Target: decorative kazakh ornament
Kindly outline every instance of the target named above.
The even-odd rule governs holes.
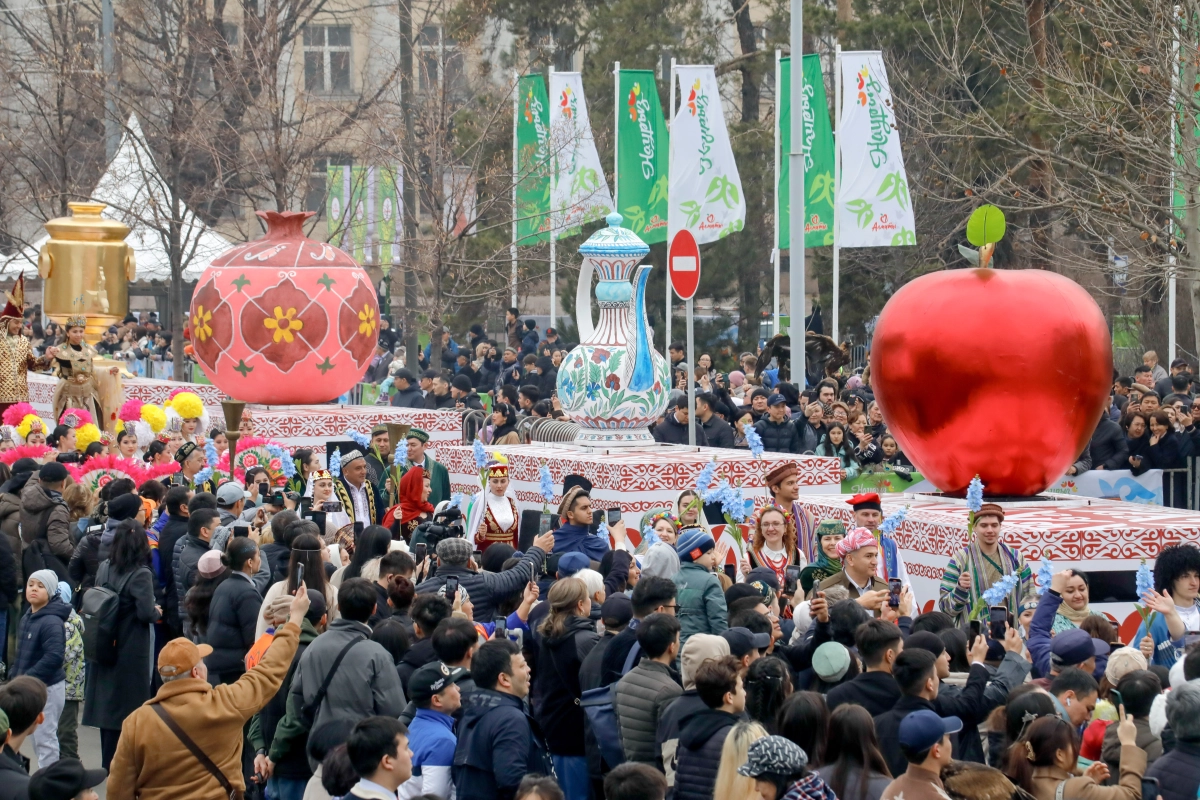
[[[504,455],[499,452],[494,452],[492,458],[488,463],[486,467],[487,473],[487,478],[507,478],[509,474],[509,467],[508,460]]]

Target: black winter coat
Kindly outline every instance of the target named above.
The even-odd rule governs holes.
[[[1093,470],[1102,466],[1106,470],[1120,470],[1129,468],[1128,457],[1128,444],[1119,424],[1105,417],[1099,423],[1090,441],[1091,460]]]
[[[162,606],[164,622],[173,639],[181,634],[182,629],[179,610],[180,600],[174,574],[174,557],[175,548],[180,539],[187,535],[188,525],[188,517],[168,515],[168,519],[159,535],[160,569]]]
[[[15,752],[6,745],[0,747],[0,800],[28,800],[27,788],[30,779],[29,768],[29,759]]]
[[[656,442],[671,444],[688,445],[688,431],[686,426],[677,421],[673,410],[668,409],[663,421],[655,426],[652,433]],[[696,425],[696,446],[709,446],[703,427]]]
[[[1200,743],[1178,739],[1174,749],[1166,753],[1149,766],[1146,772],[1146,777],[1157,778],[1159,782],[1159,793],[1161,800],[1195,800],[1200,794]]]
[[[77,544],[68,565],[68,573],[77,598],[81,599],[85,591],[95,585],[95,580],[98,568],[102,559],[101,552],[102,531],[93,531],[81,538]]]
[[[860,674],[853,679],[830,690],[826,698],[830,711],[842,704],[851,703],[863,706],[875,718],[892,709],[901,697],[900,687],[890,673],[882,672],[866,672]]]
[[[394,407],[423,409],[425,406],[425,398],[419,386],[411,385],[406,389],[398,389],[395,394],[391,397],[390,405]]]
[[[707,708],[690,717],[685,723],[679,736],[678,756],[673,797],[676,800],[712,800],[725,737],[740,718],[727,712]]]
[[[14,552],[9,538],[0,532],[0,600],[8,604],[12,603],[23,588],[19,560]]]
[[[273,542],[263,546],[261,550],[262,557],[266,559],[271,584],[285,580],[291,552],[290,547],[279,542]]]
[[[898,737],[899,726],[902,720],[911,713],[921,710],[928,710],[936,713],[936,706],[931,702],[922,698],[905,696],[898,701],[892,710],[875,717],[875,728],[882,755],[894,775],[901,775],[907,768],[907,761],[901,752]],[[959,753],[959,734],[951,734],[952,747],[956,759]]]
[[[205,641],[214,650],[205,660],[208,667],[212,684],[231,683],[245,672],[245,656],[256,640],[256,626],[263,599],[254,585],[246,576],[235,573],[220,584],[212,598]]]
[[[762,419],[755,423],[754,428],[762,440],[765,451],[798,454],[803,451],[803,445],[801,437],[791,419],[780,423],[772,422],[769,417],[764,415]]]
[[[707,446],[730,449],[734,448],[734,430],[729,424],[714,413],[706,423],[701,423],[701,427],[708,442]]]
[[[409,680],[416,670],[427,664],[436,662],[440,659],[433,648],[431,636],[415,642],[402,658],[401,662],[397,666],[397,672],[404,690],[405,698],[410,695],[408,687]]]
[[[582,663],[600,638],[589,618],[572,616],[566,622],[566,633],[554,638],[542,637],[538,657],[538,668],[535,681],[540,702],[535,710],[535,717],[546,736],[550,751],[555,755],[568,756],[585,756],[584,729],[585,715],[578,703],[581,693],[579,674]]]
[[[72,609],[55,595],[44,608],[35,614],[28,607],[20,619],[16,659],[11,676],[29,675],[38,679],[48,686],[64,681],[65,634],[64,625]]]
[[[528,774],[552,775],[552,762],[542,734],[535,721],[526,711],[522,700],[514,696],[486,689],[477,689],[464,699],[464,713],[457,730],[457,743],[452,772],[458,800],[512,800],[520,781]]]
[[[150,568],[138,567],[120,589],[117,617],[116,638],[117,662],[111,665],[89,662],[86,676],[83,724],[106,729],[120,730],[126,717],[152,697],[150,669],[154,639],[151,624],[160,618],[156,609],[153,577]],[[111,561],[105,561],[96,577],[115,590],[123,576],[111,574]]]
[[[184,620],[188,617],[182,608],[188,590],[195,584],[198,577],[198,562],[200,557],[210,549],[209,544],[200,538],[188,534],[177,542],[173,557],[173,573],[176,586],[176,595],[178,599],[178,611],[180,619]]]
[[[439,568],[437,575],[423,582],[416,589],[417,593],[436,593],[445,583],[447,577],[457,577],[462,587],[466,590],[473,606],[473,617],[480,620],[490,620],[494,618],[498,604],[520,591],[539,573],[546,554],[540,548],[531,547],[520,563],[513,568],[499,573],[473,571],[461,566],[445,565]]]

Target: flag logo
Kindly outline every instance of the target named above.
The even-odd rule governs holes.
[[[639,114],[637,106],[638,101],[641,91],[640,83],[634,83],[632,88],[628,96],[628,103],[629,117],[632,122],[637,122],[639,118]]]
[[[560,107],[563,117],[567,119],[573,119],[576,114],[577,101],[573,90],[568,86],[561,91],[560,102]]]

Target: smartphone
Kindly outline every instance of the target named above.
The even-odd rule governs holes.
[[[603,524],[605,517],[605,512],[601,510],[597,509],[593,511],[592,523],[588,531],[593,534],[599,531],[600,526]]]
[[[234,537],[249,537],[250,527],[247,525],[235,525],[233,528],[233,533]]]
[[[477,549],[472,552],[472,558],[476,566],[481,568],[483,554],[482,551]]]
[[[322,511],[314,511],[310,513],[309,517],[317,526],[320,531],[325,531],[326,525],[326,512]]]
[[[981,624],[979,620],[970,620],[969,624],[970,632],[970,642],[974,641],[975,637],[979,636],[981,631]]]
[[[789,596],[794,595],[797,589],[801,570],[799,566],[790,565],[786,567],[785,576],[785,582],[784,593]]]
[[[305,564],[301,562],[297,566],[296,587],[303,585],[305,568]]]
[[[493,638],[500,639],[507,638],[506,623],[506,617],[502,616],[497,616],[494,620],[494,633]]]
[[[989,638],[999,641],[1004,641],[1008,617],[1008,610],[1006,606],[991,606],[989,610]]]
[[[888,582],[889,589],[888,602],[889,607],[898,608],[900,603],[900,597],[902,590],[902,581],[898,578],[890,578]]]
[[[1160,796],[1160,784],[1158,778],[1146,777],[1142,777],[1141,782],[1142,800],[1157,800]]]
[[[355,521],[353,525],[354,536],[356,540],[359,538],[363,531],[365,526],[363,522],[359,521]]]
[[[542,535],[552,530],[555,515],[548,513],[544,513],[540,515],[538,535]]]
[[[1109,699],[1113,706],[1118,708],[1123,705],[1123,696],[1121,692],[1115,689],[1110,689],[1110,695]]]
[[[428,546],[425,542],[414,544],[413,549],[414,560],[419,564],[426,558]]]
[[[731,582],[736,583],[736,572],[737,568],[735,564],[723,564],[723,569],[725,573],[729,578]]]
[[[616,508],[611,508],[607,510],[607,524],[611,526],[615,525],[621,521],[623,517],[623,511],[618,507]]]
[[[458,577],[447,577],[445,583],[445,597],[449,603],[454,604],[459,585]]]

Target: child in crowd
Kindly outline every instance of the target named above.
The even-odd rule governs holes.
[[[65,624],[73,610],[58,597],[58,577],[53,570],[44,569],[31,573],[25,588],[25,599],[29,606],[20,620],[17,656],[13,672],[14,676],[26,675],[39,679],[46,687],[47,695],[42,722],[32,734],[39,767],[48,766],[59,759],[58,725],[66,699],[65,649],[66,645]]]
[[[678,616],[681,627],[680,649],[691,635],[701,633],[718,635],[728,628],[728,611],[719,580],[713,571],[720,559],[713,536],[700,527],[681,529],[674,545],[680,560],[680,570],[671,578],[677,585]]]
[[[71,604],[73,594],[68,583],[60,581],[58,585],[58,598],[71,610],[64,625],[64,670],[66,681],[65,702],[58,726],[58,739],[61,758],[78,759],[78,716],[84,698],[85,666],[83,639],[84,622]]]

